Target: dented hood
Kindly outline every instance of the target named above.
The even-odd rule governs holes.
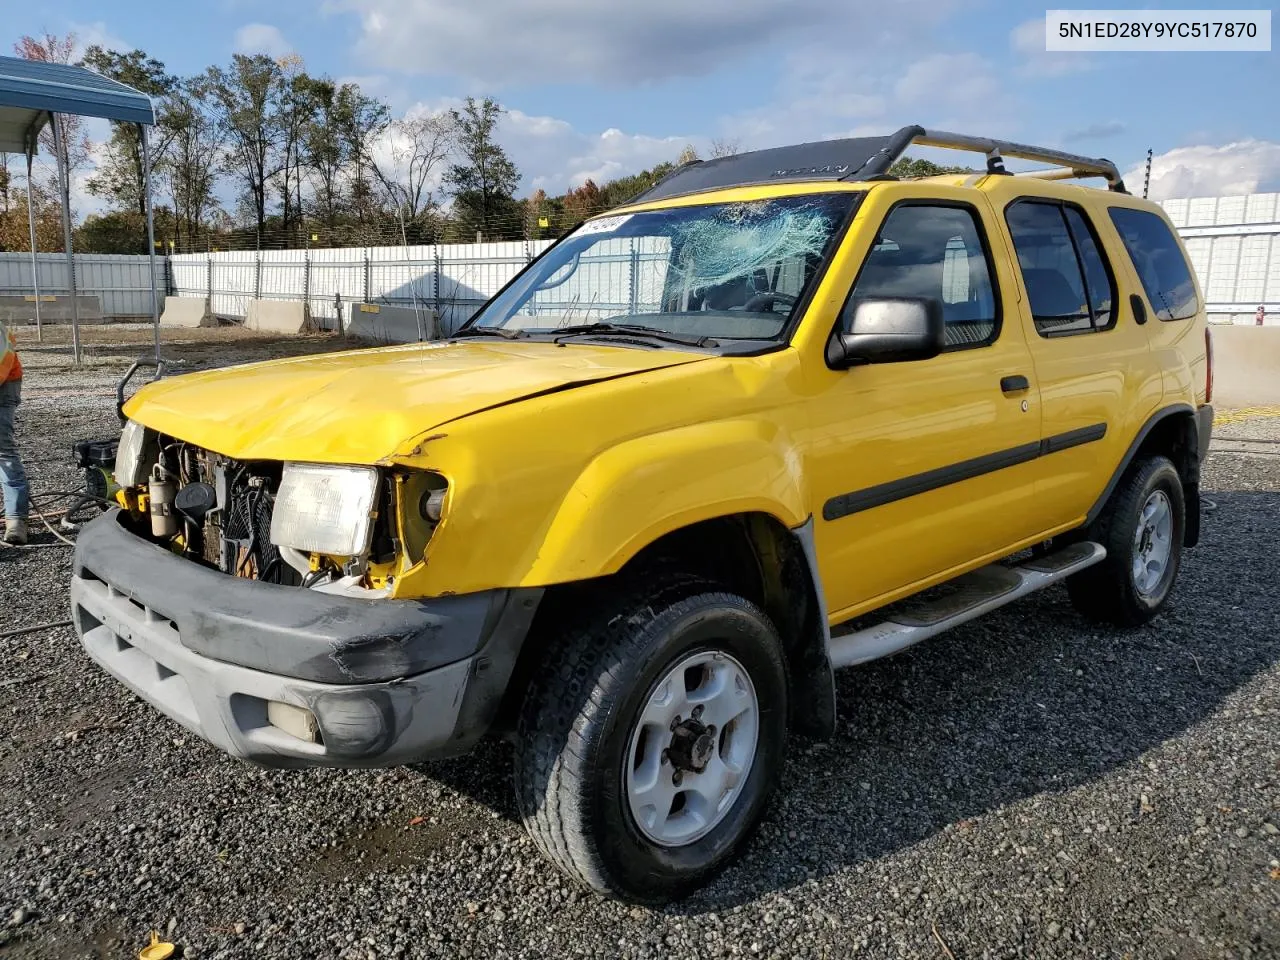
[[[707,355],[664,349],[640,349],[574,342],[562,347],[548,342],[485,339],[372,349],[252,364],[162,379],[140,390],[124,407],[127,415],[160,432],[235,458],[371,464],[389,457],[411,439],[451,421],[485,409],[553,391],[705,359]]]

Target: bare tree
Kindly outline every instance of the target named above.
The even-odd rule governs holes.
[[[742,141],[738,138],[716,138],[711,141],[710,150],[710,155],[711,159],[733,156],[741,152]]]
[[[57,125],[63,144],[62,156],[73,179],[76,174],[90,165],[91,144],[85,132],[84,118],[76,115],[56,114],[40,135],[41,150],[56,158],[53,124]],[[15,54],[24,59],[49,63],[68,64],[75,62],[76,35],[70,33],[62,38],[47,32],[41,37],[23,36],[14,46]],[[50,175],[50,183],[56,183],[56,172]]]
[[[451,113],[445,111],[434,113],[418,110],[392,122],[380,144],[374,147],[371,158],[373,173],[393,206],[402,209],[406,221],[415,221],[431,212],[435,206],[434,192],[439,180],[440,169],[456,145],[457,129]]]

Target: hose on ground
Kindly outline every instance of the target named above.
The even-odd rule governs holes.
[[[72,620],[65,620],[35,625],[2,632],[0,632],[0,640],[3,640],[15,637],[48,630],[73,626]]]

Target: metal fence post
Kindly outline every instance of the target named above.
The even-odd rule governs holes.
[[[371,279],[371,263],[368,251],[366,250],[363,260],[363,302],[370,303]]]
[[[630,240],[631,249],[630,254],[629,299],[629,313],[634,316],[637,312],[638,298],[638,280],[639,252],[636,246],[635,237]]]
[[[303,265],[303,273],[302,298],[305,306],[309,309],[311,263],[309,257],[304,256]]]
[[[442,262],[439,244],[434,244],[433,249],[433,300],[438,323],[443,331],[443,311],[441,301],[441,284]]]
[[[213,259],[211,253],[207,253],[206,288],[206,308],[210,315],[212,315],[213,278]]]
[[[334,298],[335,311],[337,330],[340,335],[344,333],[343,316],[342,312],[343,306],[341,292],[335,291]]]
[[[261,256],[259,253],[255,258],[254,300],[261,299],[262,260]]]

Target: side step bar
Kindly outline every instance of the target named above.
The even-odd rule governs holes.
[[[833,630],[829,653],[833,668],[850,667],[890,655],[971,620],[1024,596],[1062,580],[1105,559],[1106,549],[1095,542],[1081,542],[1015,566],[991,565],[961,576],[921,595],[890,607],[887,619],[873,626],[841,633]]]

